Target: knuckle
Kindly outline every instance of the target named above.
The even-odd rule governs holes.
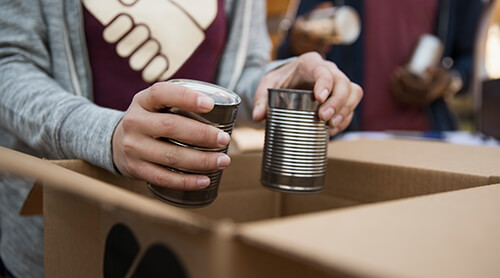
[[[173,148],[171,149],[165,153],[165,158],[166,164],[170,166],[175,167],[178,165],[179,165],[179,158],[180,156],[179,151],[177,148]]]
[[[127,159],[125,162],[125,166],[128,173],[132,176],[136,177],[140,177],[140,174],[139,167],[137,167],[137,163],[132,160]]]
[[[183,190],[185,191],[190,189],[190,182],[189,178],[185,175],[183,175],[179,180],[179,184],[182,189]]]
[[[217,137],[217,135],[212,135],[212,130],[211,126],[205,125],[203,127],[199,129],[199,133],[200,139],[204,141],[208,140],[215,141],[213,142],[217,141],[213,139]]]
[[[156,185],[165,186],[169,185],[171,182],[170,174],[168,170],[164,170],[166,171],[158,172],[154,173],[152,179],[154,184]]]
[[[136,149],[135,140],[134,140],[129,136],[124,136],[122,142],[122,149],[123,153],[127,156],[129,156],[134,153]]]
[[[175,93],[178,97],[178,99],[182,100],[185,104],[194,105],[196,105],[196,101],[197,99],[195,94],[193,94],[193,91],[186,87],[184,86],[178,85],[172,88]]]
[[[157,100],[158,99],[160,95],[163,91],[164,84],[161,82],[157,82],[150,86],[149,91],[150,96],[153,100]]]
[[[351,109],[348,105],[344,105],[341,109],[339,113],[341,116],[342,114],[343,119],[345,120],[348,114],[349,115],[351,113]]]
[[[130,116],[127,112],[122,119],[122,125],[124,130],[130,130],[134,128],[137,124],[137,117],[134,117]]]
[[[214,167],[213,166],[214,162],[214,158],[211,154],[207,153],[204,153],[200,158],[200,165],[202,168],[203,169],[207,169],[216,168]]]
[[[327,66],[331,68],[331,69],[335,71],[339,69],[338,68],[337,64],[331,61],[327,60],[325,61],[327,65]]]
[[[176,123],[173,118],[169,114],[165,114],[165,117],[162,117],[160,124],[162,133],[169,134],[175,133],[176,131]]]
[[[355,83],[353,83],[352,82],[353,92],[356,96],[360,98],[363,97],[364,93],[362,87],[359,85]]]
[[[301,56],[301,57],[303,60],[314,59],[319,59],[323,60],[322,56],[317,52],[315,51],[310,51],[312,52],[308,52]]]

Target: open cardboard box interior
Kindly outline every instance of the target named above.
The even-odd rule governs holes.
[[[52,277],[93,277],[117,274],[140,275],[162,264],[161,260],[155,264],[147,258],[173,256],[162,247],[173,250],[174,257],[188,277],[330,277],[334,275],[366,277],[376,274],[387,275],[397,273],[362,260],[362,254],[351,260],[344,260],[335,252],[350,251],[347,243],[338,248],[335,239],[328,236],[337,216],[352,212],[354,223],[357,210],[378,211],[366,204],[500,183],[500,149],[489,147],[465,147],[436,142],[423,142],[400,140],[381,141],[361,140],[349,142],[336,142],[329,145],[329,157],[326,187],[321,193],[306,195],[287,194],[270,191],[260,185],[261,153],[233,154],[231,166],[224,171],[218,197],[212,205],[197,209],[180,209],[163,203],[153,197],[143,182],[117,177],[81,161],[54,161],[49,163],[33,160],[31,168],[25,157],[21,168],[11,169],[15,173],[44,181],[43,206],[45,226],[45,258],[46,274]],[[25,204],[24,214],[36,213],[42,207],[40,190],[35,189]],[[131,250],[137,250],[127,263],[122,256]],[[397,222],[390,222],[385,226],[391,230],[390,224],[399,227]],[[370,239],[370,231],[366,230],[363,238]],[[414,269],[407,267],[408,274],[415,273]],[[113,241],[114,232],[120,240]],[[133,248],[123,242],[135,243]],[[53,164],[72,170],[68,171]]]

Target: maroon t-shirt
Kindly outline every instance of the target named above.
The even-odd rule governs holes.
[[[413,108],[400,104],[392,95],[390,85],[390,78],[396,68],[408,62],[420,36],[425,33],[432,33],[435,25],[438,0],[387,0],[383,1],[365,0],[364,26],[365,46],[364,89],[363,112],[362,116],[363,130],[385,130],[390,129],[429,130],[429,120],[424,109]]]
[[[225,44],[227,26],[223,0],[211,1],[218,6],[209,8],[213,11],[212,17],[203,15],[204,19],[198,21],[196,16],[200,14],[200,10],[185,3],[178,4],[171,1],[148,1],[147,5],[158,5],[158,8],[149,8],[151,15],[157,17],[154,21],[141,17],[139,4],[147,3],[142,0],[133,6],[116,6],[117,10],[110,16],[109,8],[105,13],[101,10],[109,7],[87,7],[83,4],[85,31],[90,62],[92,70],[94,102],[101,106],[122,110],[126,110],[135,94],[149,86],[154,82],[177,78],[186,78],[210,82],[214,82],[217,66]],[[127,36],[135,38],[141,42],[134,44],[127,43]],[[161,32],[168,32],[172,34],[159,40],[155,35],[165,35]],[[113,35],[106,37],[105,33],[110,30],[121,35]],[[181,56],[178,52],[172,52],[172,47],[182,50]],[[150,26],[154,24],[162,26]],[[163,11],[165,15],[159,14]]]

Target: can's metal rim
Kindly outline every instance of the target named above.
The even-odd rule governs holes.
[[[227,106],[233,106],[241,104],[241,98],[235,93],[223,87],[210,83],[202,81],[187,79],[172,79],[166,82],[168,82],[184,86],[194,90],[202,93],[208,96],[211,96],[215,94],[229,101],[230,102],[222,102],[218,101],[212,97],[215,101],[214,105]],[[221,96],[221,92],[225,93]]]
[[[268,91],[271,92],[280,92],[291,93],[308,94],[313,94],[313,91],[311,90],[300,89],[296,89],[278,88],[269,88]]]

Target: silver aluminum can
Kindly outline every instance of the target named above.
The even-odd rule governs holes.
[[[217,85],[199,81],[184,79],[175,79],[167,82],[169,82],[184,86],[204,94],[214,100],[214,106],[213,110],[207,113],[196,113],[178,109],[174,107],[166,109],[162,112],[179,114],[216,127],[226,132],[231,135],[238,108],[241,101],[240,97],[233,92]],[[182,207],[202,207],[211,203],[216,199],[223,170],[219,170],[210,172],[196,172],[164,166],[173,171],[188,174],[201,174],[210,177],[210,183],[208,187],[194,191],[189,191],[177,190],[159,186],[148,183],[149,189],[161,200],[174,205]],[[188,144],[169,138],[161,138],[165,141],[183,147],[195,149],[208,152],[222,152],[227,153],[228,146],[223,148],[211,149]]]
[[[327,164],[327,148],[329,139],[327,123],[319,119],[317,112],[320,104],[315,99],[313,91],[307,90],[277,89],[269,89],[269,105],[267,114],[264,151],[262,164],[261,183],[265,186],[276,191],[302,193],[311,193],[321,191],[324,186]]]

